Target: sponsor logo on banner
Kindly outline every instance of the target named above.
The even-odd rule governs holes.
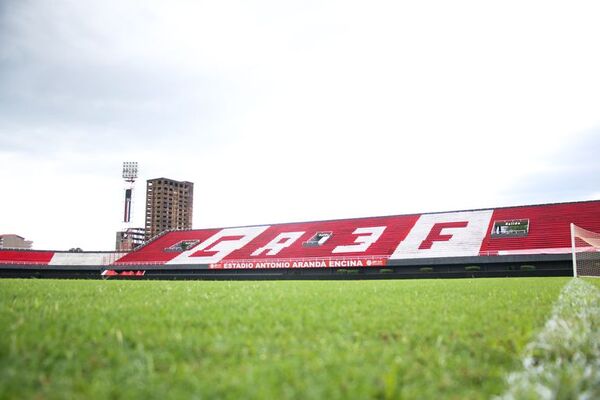
[[[209,266],[210,269],[270,269],[293,268],[340,268],[363,267],[381,267],[387,265],[387,258],[379,257],[371,258],[355,258],[325,259],[306,259],[274,260],[229,260],[211,264]]]

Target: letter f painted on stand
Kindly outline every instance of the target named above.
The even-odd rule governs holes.
[[[466,228],[468,225],[468,221],[460,221],[458,222],[436,223],[431,229],[428,235],[424,241],[420,245],[418,249],[420,250],[431,249],[435,241],[436,242],[448,241],[454,236],[451,234],[442,234],[443,229],[460,228]]]

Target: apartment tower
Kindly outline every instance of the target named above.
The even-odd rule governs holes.
[[[146,204],[145,235],[146,241],[167,230],[192,229],[193,198],[193,182],[180,181],[164,178],[152,179],[147,181]]]

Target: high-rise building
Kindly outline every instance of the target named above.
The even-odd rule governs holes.
[[[147,180],[145,233],[146,241],[167,230],[184,229],[192,229],[193,197],[193,182],[179,181],[163,178]]]

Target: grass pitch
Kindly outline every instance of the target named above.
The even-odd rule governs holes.
[[[210,282],[2,280],[0,284],[0,398],[232,398],[487,398],[505,391],[505,376],[519,365],[519,358],[525,345],[543,325],[568,278],[437,280]]]

